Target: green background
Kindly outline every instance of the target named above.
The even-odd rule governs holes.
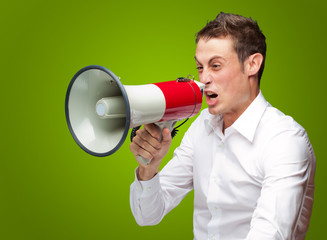
[[[292,116],[307,130],[317,156],[316,186],[314,208],[307,239],[320,239],[325,232],[327,191],[325,186],[327,165],[326,159],[326,76],[325,72],[326,52],[326,7],[322,0],[302,1],[223,1],[195,0],[135,1],[34,1],[2,1],[0,6],[1,116],[0,205],[0,239],[50,239],[193,239],[192,226],[193,193],[189,194],[176,209],[169,213],[158,226],[140,227],[135,223],[129,207],[129,187],[134,178],[134,171],[137,165],[130,152],[128,139],[119,151],[109,157],[99,158],[87,154],[79,148],[71,136],[66,123],[64,110],[66,90],[73,75],[82,67],[93,64],[105,66],[119,76],[123,84],[128,85],[166,81],[190,74],[197,76],[194,58],[196,32],[221,11],[237,13],[257,20],[267,39],[268,48],[266,66],[262,81],[261,89],[267,100],[285,113]],[[166,162],[180,142],[189,122],[176,137]]]

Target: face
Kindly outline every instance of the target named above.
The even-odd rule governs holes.
[[[249,105],[253,99],[251,87],[246,68],[246,60],[243,66],[239,60],[236,51],[234,50],[232,38],[213,38],[212,39],[206,40],[200,39],[197,45],[195,57],[200,81],[206,85],[205,90],[205,95],[209,110],[210,113],[215,115],[223,113],[224,119],[231,118],[235,121]]]

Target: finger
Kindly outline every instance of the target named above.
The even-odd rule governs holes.
[[[134,142],[133,141],[130,145],[130,149],[138,163],[144,165],[148,165],[148,164],[153,158],[153,156],[147,151],[141,148]]]
[[[144,157],[147,157],[141,154],[145,152],[144,151],[148,152],[151,156],[152,157],[156,155],[158,150],[158,149],[153,146],[147,141],[143,139],[138,136],[135,136],[133,140],[133,142],[136,146],[134,148],[136,151],[136,155],[138,154]],[[136,148],[138,147],[139,149]]]
[[[158,140],[160,139],[161,135],[160,129],[157,125],[153,124],[146,124],[145,126],[144,124],[144,129],[154,138]]]
[[[160,142],[154,137],[145,129],[141,129],[136,132],[136,136],[133,138],[136,138],[138,145],[139,144],[141,147],[142,145],[141,141],[145,141],[146,142],[150,145],[156,149],[159,149],[160,147]],[[139,137],[137,138],[135,137]]]
[[[141,157],[143,156],[138,155],[137,157],[136,155],[137,162],[140,164],[147,165],[145,166],[149,165],[152,159],[148,159]]]

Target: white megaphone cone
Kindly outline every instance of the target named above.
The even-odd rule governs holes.
[[[84,68],[77,72],[71,81],[67,91],[65,104],[66,118],[69,129],[74,139],[83,150],[92,155],[100,157],[107,156],[118,150],[126,139],[129,129],[150,123],[154,123],[162,129],[167,126],[171,131],[177,121],[194,116],[199,112],[201,108],[204,85],[203,84],[193,80],[182,78],[172,81],[134,86],[128,86],[122,85],[118,77],[109,70],[101,66],[93,65]],[[143,159],[144,164],[148,164],[149,160]]]

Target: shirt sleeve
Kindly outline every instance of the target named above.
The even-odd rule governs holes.
[[[157,174],[151,179],[147,181],[138,181],[137,175],[138,167],[135,172],[135,180],[132,184],[130,188],[130,204],[133,215],[136,221],[140,226],[149,225],[154,225],[160,222],[162,218],[162,212],[164,208],[164,203],[162,198],[160,198],[161,188],[159,180],[159,174]]]
[[[181,145],[174,151],[174,156],[156,176],[150,180],[146,181],[138,181],[137,176],[135,179],[130,188],[130,204],[133,215],[137,223],[142,226],[158,224],[163,218],[169,212],[180,203],[183,198],[193,189],[193,139],[192,137],[195,121],[184,136]]]
[[[315,158],[310,142],[304,130],[295,132],[284,132],[273,138],[269,143],[264,154],[262,163],[264,175],[264,179],[262,186],[261,194],[252,218],[250,231],[246,239],[249,240],[292,240],[302,235],[302,237],[295,239],[304,239],[305,233],[307,229],[311,213],[313,197]],[[303,232],[299,233],[297,228],[302,227]],[[308,215],[303,218],[304,214]]]

